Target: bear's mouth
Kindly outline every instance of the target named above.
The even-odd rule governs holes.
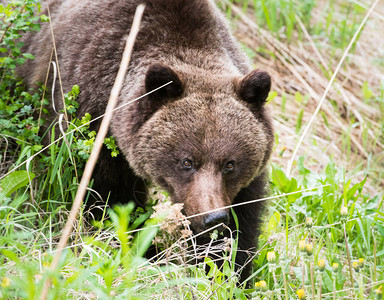
[[[198,240],[210,241],[211,240],[217,240],[224,237],[229,237],[232,235],[231,230],[228,226],[228,223],[221,222],[213,225],[209,227],[204,226],[203,222],[198,222],[196,223],[191,220],[190,228],[194,234],[194,235],[197,239]]]
[[[187,218],[190,223],[190,229],[193,231],[194,235],[201,236],[209,237],[213,232],[217,232],[221,233],[229,230],[230,217],[230,213],[228,209],[215,209],[209,212],[203,213],[205,212],[195,213],[188,211],[185,206],[182,210],[182,212]]]

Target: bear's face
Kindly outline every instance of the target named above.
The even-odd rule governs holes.
[[[268,91],[263,91],[263,99],[252,99],[256,103],[249,103],[243,93],[252,94],[252,97],[260,97],[261,92],[255,96],[249,91],[244,91],[250,83],[245,82],[252,73],[240,81],[232,77],[219,91],[206,93],[188,89],[188,82],[182,83],[177,74],[172,73],[174,85],[162,95],[158,94],[146,101],[160,101],[162,97],[169,99],[160,105],[156,103],[157,107],[135,136],[135,145],[131,148],[132,154],[135,158],[131,164],[135,171],[141,176],[152,181],[166,190],[170,193],[172,201],[184,203],[184,213],[188,216],[199,215],[190,219],[194,231],[203,231],[206,226],[202,213],[228,206],[232,204],[237,193],[263,171],[271,151],[273,136],[270,127],[270,121],[261,118],[262,114],[256,116],[251,106],[256,110],[264,110],[260,101],[264,101],[270,87],[270,78],[266,77],[266,84]],[[174,72],[165,66],[160,77],[164,75],[165,71]],[[173,93],[172,97],[167,97],[166,93]],[[264,77],[266,73],[260,72]]]

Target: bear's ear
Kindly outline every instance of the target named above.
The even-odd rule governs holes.
[[[180,96],[183,92],[183,88],[182,83],[178,75],[169,67],[159,63],[157,63],[150,66],[146,74],[145,83],[145,88],[147,93],[171,81],[173,82],[169,84],[154,92],[149,95],[149,98],[153,99],[162,100],[170,98],[175,98]]]
[[[265,103],[271,88],[271,77],[267,72],[259,70],[254,70],[243,78],[237,85],[237,92],[241,99],[251,104],[262,105]]]

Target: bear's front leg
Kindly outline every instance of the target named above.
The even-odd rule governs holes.
[[[265,201],[256,202],[235,207],[234,210],[238,219],[238,246],[236,260],[236,270],[241,270],[241,274],[240,281],[242,282],[250,276],[252,269],[252,264],[257,248],[257,240],[260,233],[261,221],[265,211]],[[252,181],[249,186],[241,190],[235,199],[235,203],[242,203],[247,201],[259,199],[265,197],[267,193],[267,175],[264,173]],[[236,225],[232,218],[230,227],[233,231],[236,230]]]
[[[109,207],[112,207],[117,204],[125,204],[133,201],[140,206],[144,206],[147,199],[147,192],[145,183],[142,179],[135,175],[123,155],[119,154],[116,158],[111,156],[111,151],[104,145],[101,152],[93,174],[93,189],[98,193],[89,198],[85,209],[90,211],[94,218],[100,219],[102,215],[102,209],[107,202]]]

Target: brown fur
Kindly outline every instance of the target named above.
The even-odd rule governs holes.
[[[172,84],[152,95],[116,111],[109,131],[115,136],[123,155],[113,160],[103,151],[95,172],[95,188],[106,198],[111,191],[111,202],[125,202],[135,198],[142,199],[143,181],[151,181],[167,190],[174,202],[183,202],[186,215],[192,215],[229,205],[263,197],[266,192],[266,164],[271,154],[273,134],[269,113],[264,105],[271,84],[269,75],[261,71],[251,72],[250,64],[229,32],[228,25],[211,0],[109,0],[97,1],[58,0],[49,2],[64,91],[68,91],[74,83],[80,86],[80,114],[89,112],[94,118],[104,112],[109,93],[116,75],[124,45],[136,6],[143,1],[147,5],[126,80],[119,99],[119,106],[170,80]],[[36,81],[44,81],[52,49],[50,27],[45,25],[39,33],[27,37],[25,51],[35,55],[37,59],[23,66],[19,71],[31,85]],[[263,205],[257,203],[236,208],[240,229],[239,246],[243,251],[255,248]],[[191,219],[195,232],[203,229],[203,216]],[[241,265],[245,263],[247,256],[241,251],[236,261]],[[192,168],[185,169],[182,165],[183,158],[192,161]],[[234,169],[229,171],[224,168],[228,162],[234,162]],[[229,225],[236,230],[232,217]],[[242,278],[249,274],[249,264]]]

